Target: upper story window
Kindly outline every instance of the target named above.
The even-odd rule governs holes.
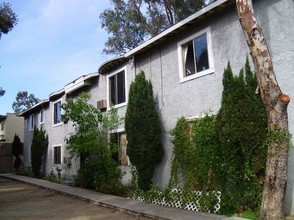
[[[53,123],[54,125],[59,124],[62,122],[61,107],[61,100],[58,101],[53,104]]]
[[[200,77],[214,72],[214,68],[211,45],[210,28],[207,28],[179,42],[177,46],[178,47],[179,69],[180,78],[181,82]]]
[[[4,127],[5,123],[3,121],[1,124],[1,131],[4,131]]]
[[[45,112],[46,111],[42,110],[40,112],[40,124],[43,124],[44,122]]]
[[[34,116],[32,113],[29,117],[28,124],[29,122],[28,127],[29,125],[29,130],[33,130],[34,128]]]
[[[126,74],[125,67],[117,72],[108,76],[107,78],[108,90],[108,107],[113,106],[113,105],[118,107],[126,103]]]

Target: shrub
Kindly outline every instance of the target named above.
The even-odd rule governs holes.
[[[215,163],[218,159],[217,150],[217,138],[215,124],[216,116],[205,114],[204,118],[200,118],[193,122],[189,122],[183,117],[178,120],[176,125],[170,134],[172,135],[173,151],[171,159],[171,177],[170,184],[176,187],[180,185],[186,190],[214,190],[219,188],[216,182],[215,169]]]
[[[17,172],[21,164],[21,158],[19,157],[23,152],[23,144],[20,140],[19,136],[16,134],[15,133],[14,139],[12,143],[12,153],[16,158],[14,164],[14,168],[15,168]]]
[[[73,122],[76,131],[66,138],[67,148],[72,155],[80,158],[80,166],[77,177],[77,184],[87,188],[94,189],[102,192],[115,194],[121,187],[120,181],[119,181],[121,174],[119,169],[117,169],[117,163],[112,157],[112,149],[116,149],[118,148],[109,147],[113,145],[109,140],[109,131],[119,126],[120,120],[115,109],[112,109],[104,115],[95,107],[87,102],[90,98],[89,93],[82,93],[74,100],[68,100],[62,107],[66,113],[63,117]]]
[[[266,157],[266,148],[264,144],[267,132],[266,114],[262,104],[260,96],[254,94],[257,85],[255,77],[250,69],[248,58],[245,65],[245,77],[243,68],[240,72],[239,76],[234,76],[229,63],[224,73],[223,81],[224,91],[223,89],[221,108],[217,117],[217,127],[219,142],[219,151],[222,162],[217,166],[222,168],[219,173],[219,179],[226,202],[226,207],[234,209],[238,206],[245,206],[256,210],[260,205]]]
[[[162,135],[162,127],[159,115],[156,109],[156,104],[153,95],[153,90],[151,82],[146,79],[143,71],[141,71],[135,78],[130,87],[129,94],[128,104],[125,119],[125,128],[127,135],[128,144],[127,153],[131,162],[136,168],[138,172],[138,187],[143,190],[148,190],[152,182],[153,173],[156,166],[161,160],[164,153],[163,146],[161,141]]]
[[[258,209],[261,201],[267,149],[266,144],[267,131],[266,114],[259,94],[255,94],[257,84],[256,79],[250,68],[249,63],[247,58],[244,70],[241,70],[239,76],[234,76],[229,63],[224,72],[223,81],[224,91],[223,89],[221,107],[216,116],[206,115],[192,123],[188,122],[185,118],[180,118],[172,132],[173,153],[171,163],[171,176],[170,185],[179,185],[184,187],[184,190],[196,190],[205,191],[220,190],[222,193],[222,204],[221,213],[233,212],[239,207],[250,209],[254,211]]]
[[[40,177],[41,173],[40,171],[42,162],[42,158],[44,154],[44,150],[47,148],[48,144],[48,136],[47,136],[45,131],[41,129],[34,128],[33,135],[33,137],[31,147],[31,162],[33,175],[38,178]]]

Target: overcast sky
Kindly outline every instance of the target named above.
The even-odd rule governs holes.
[[[9,112],[13,112],[12,105],[18,91],[27,91],[34,94],[38,98],[43,99],[47,99],[50,94],[63,88],[66,84],[82,75],[94,72],[97,72],[99,66],[104,62],[112,57],[102,54],[104,44],[107,39],[107,33],[101,27],[99,16],[104,9],[111,7],[109,0],[0,0],[0,3],[7,2],[11,4],[13,11],[17,14],[19,21],[16,27],[6,35],[2,35],[0,42],[0,85],[6,92],[4,96],[0,97],[0,114],[3,115]]]

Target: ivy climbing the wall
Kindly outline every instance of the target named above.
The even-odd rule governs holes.
[[[229,63],[224,71],[223,82],[224,90],[223,88],[221,107],[217,115],[212,115],[206,114],[204,117],[197,119],[193,122],[188,122],[184,117],[180,118],[171,133],[173,146],[173,152],[171,162],[171,173],[170,186],[182,186],[184,189],[205,191],[220,190],[222,193],[222,213],[233,212],[240,207],[252,210],[256,210],[260,207],[262,189],[263,183],[267,149],[265,140],[267,135],[266,115],[259,94],[255,94],[257,85],[255,77],[251,70],[247,58],[244,70],[243,68],[236,77],[233,73]]]

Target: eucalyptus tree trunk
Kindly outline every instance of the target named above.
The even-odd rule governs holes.
[[[285,192],[287,180],[287,166],[289,143],[288,118],[287,113],[287,106],[290,101],[290,97],[282,92],[276,79],[270,54],[267,46],[266,41],[261,29],[256,20],[253,9],[251,0],[236,0],[236,4],[240,22],[242,28],[247,42],[254,65],[262,100],[267,113],[269,134],[268,143],[268,149],[265,178],[260,215],[260,219],[272,219],[276,220],[285,218],[284,214]]]

